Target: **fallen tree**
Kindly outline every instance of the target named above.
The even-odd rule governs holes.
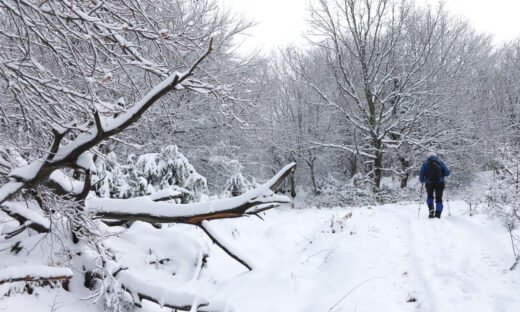
[[[152,223],[183,223],[199,225],[202,221],[226,218],[234,218],[257,213],[256,207],[260,206],[259,209],[265,209],[269,204],[269,208],[276,207],[272,204],[290,203],[290,200],[285,196],[275,194],[276,189],[285,178],[294,172],[297,164],[293,163],[283,168],[272,178],[264,184],[237,197],[187,204],[178,204],[153,201],[150,197],[144,197],[125,199],[91,198],[86,200],[86,210],[94,213],[97,218],[132,221],[142,221]]]
[[[24,266],[12,266],[6,269],[0,270],[0,285],[10,282],[25,281],[60,281],[69,280],[73,275],[72,271],[68,268],[64,268],[54,267],[39,265],[26,265]]]

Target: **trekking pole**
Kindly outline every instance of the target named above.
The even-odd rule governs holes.
[[[446,197],[448,209],[448,215],[451,216],[451,213],[449,201],[449,190],[447,190],[446,193]]]
[[[420,209],[422,201],[423,191],[424,183],[421,183],[420,198],[418,209],[418,219],[420,219]]]

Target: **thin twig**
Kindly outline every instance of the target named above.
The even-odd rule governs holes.
[[[369,279],[357,285],[346,293],[343,297],[332,306],[331,307],[328,311],[330,312],[350,294],[363,285],[373,280],[384,278],[382,277],[376,277]]]

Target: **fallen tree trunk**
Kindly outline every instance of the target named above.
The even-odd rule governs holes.
[[[68,268],[44,266],[45,265],[29,265],[25,266],[12,266],[7,268],[0,271],[0,285],[7,283],[22,281],[28,282],[57,281],[66,281],[70,280],[73,276],[73,272]]]
[[[20,226],[28,227],[34,230],[39,233],[45,233],[49,231],[50,224],[49,220],[39,213],[33,210],[28,209],[25,202],[4,202],[0,207],[0,209],[11,217],[19,222]]]
[[[95,198],[86,200],[86,210],[95,214],[96,218],[104,219],[134,221],[142,221],[150,223],[182,223],[198,225],[203,221],[227,218],[234,218],[259,212],[253,208],[259,206],[261,210],[275,207],[276,204],[289,203],[290,199],[285,196],[275,194],[274,191],[286,177],[294,172],[297,164],[293,163],[288,165],[281,170],[272,178],[261,186],[236,197],[217,200],[206,202],[202,202],[187,204],[182,204],[155,202],[148,197],[143,197],[127,199],[115,199]],[[266,204],[272,204],[267,207]]]

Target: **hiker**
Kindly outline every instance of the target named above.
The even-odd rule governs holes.
[[[421,183],[425,183],[427,194],[427,198],[426,202],[429,209],[429,218],[440,218],[443,210],[442,196],[445,185],[445,177],[449,176],[450,172],[442,160],[433,152],[429,152],[427,160],[422,165],[419,175],[419,179]],[[434,192],[435,194],[435,211],[434,208]]]

